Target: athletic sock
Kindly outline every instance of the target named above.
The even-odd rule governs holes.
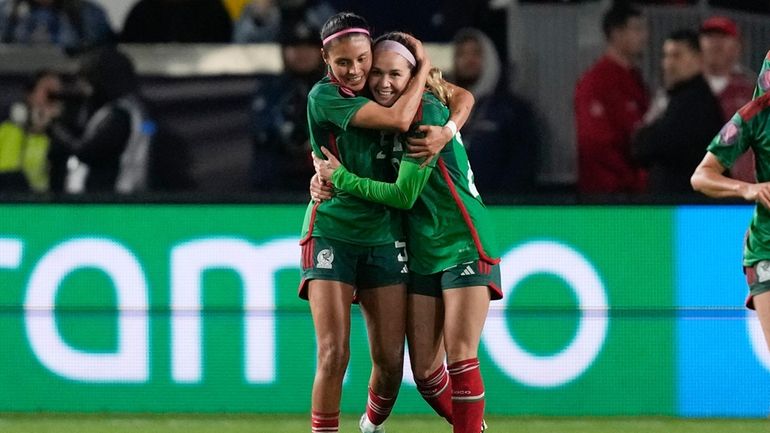
[[[367,417],[370,422],[375,425],[380,425],[387,419],[391,412],[396,400],[395,396],[390,398],[383,397],[375,393],[370,387],[368,390],[368,398],[366,412]]]
[[[434,410],[439,415],[445,418],[451,425],[452,421],[452,406],[450,378],[443,363],[439,368],[423,380],[415,379],[418,390],[424,399]]]
[[[477,433],[481,431],[484,408],[484,387],[477,357],[450,364],[448,368],[451,379],[452,397],[453,433]]]
[[[339,433],[339,418],[340,412],[325,413],[314,411],[312,411],[312,433]]]

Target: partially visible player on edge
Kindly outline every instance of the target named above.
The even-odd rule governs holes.
[[[734,197],[757,203],[746,237],[743,254],[743,266],[749,288],[749,294],[746,301],[747,308],[755,310],[759,318],[768,347],[770,347],[770,161],[768,154],[770,150],[770,92],[770,52],[768,52],[761,69],[752,101],[741,108],[722,129],[709,145],[707,154],[692,175],[691,182],[694,189],[711,197],[724,198]],[[724,175],[725,171],[732,167],[736,160],[749,149],[754,150],[757,183],[752,183],[730,178]]]
[[[473,176],[463,144],[452,123],[453,140],[424,169],[422,160],[403,155],[405,134],[390,134],[391,158],[399,167],[396,183],[380,182],[352,173],[327,150],[322,149],[328,160],[314,159],[321,178],[330,179],[337,190],[396,208],[407,209],[407,248],[410,258],[408,292],[407,336],[415,380],[422,395],[436,411],[452,424],[454,433],[478,433],[483,430],[484,388],[477,356],[481,334],[491,299],[501,299],[499,261],[492,249],[492,233],[487,211],[473,183]],[[378,38],[374,45],[374,62],[369,78],[369,88],[376,102],[390,107],[397,102],[413,71],[417,72],[416,51],[404,33],[393,32]],[[412,133],[421,125],[446,125],[450,113],[445,104],[448,90],[436,69],[428,81],[432,93],[426,91]],[[448,364],[448,376],[444,364],[445,356]]]
[[[406,297],[404,285],[406,256],[400,242],[400,227],[387,207],[370,203],[348,194],[339,194],[329,201],[309,204],[302,230],[302,281],[299,291],[301,297],[309,300],[317,341],[317,365],[312,394],[312,432],[338,433],[342,383],[349,359],[350,307],[355,295],[359,301],[367,324],[372,362],[367,419],[379,426],[387,418],[395,401],[402,377]],[[364,87],[371,64],[371,42],[368,25],[364,19],[352,13],[340,13],[330,18],[322,28],[323,56],[329,73],[310,90],[308,102],[308,118],[311,143],[315,154],[322,155],[321,148],[328,149],[358,174],[378,178],[384,177],[390,162],[374,158],[379,151],[379,129],[407,130],[418,108],[430,64],[419,41],[412,39],[420,65],[399,103],[386,108],[358,94]],[[440,128],[435,128],[423,145],[450,140]],[[458,111],[466,117],[470,108],[458,102]]]

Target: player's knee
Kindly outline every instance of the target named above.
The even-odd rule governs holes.
[[[470,343],[461,343],[453,344],[451,348],[448,344],[447,347],[447,357],[448,363],[456,362],[477,357],[478,347],[477,345]]]
[[[349,346],[342,344],[328,343],[330,344],[319,344],[317,355],[318,361],[318,369],[332,375],[344,374],[350,357],[350,353]]]
[[[424,365],[412,365],[412,373],[415,381],[425,381],[435,372],[436,368],[433,368],[429,363]]]
[[[404,349],[402,344],[400,347],[387,347],[373,348],[371,355],[373,364],[385,372],[401,374],[403,368],[404,356]]]

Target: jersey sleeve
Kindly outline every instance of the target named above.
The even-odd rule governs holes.
[[[364,97],[344,94],[344,90],[338,86],[330,83],[317,86],[309,96],[308,101],[308,114],[314,118],[320,123],[327,122],[334,125],[343,130],[347,130],[351,119],[360,108],[371,101]]]
[[[350,193],[363,199],[401,209],[409,209],[413,206],[429,179],[433,169],[432,167],[420,168],[420,163],[410,158],[404,158],[399,167],[398,176],[394,184],[360,177],[348,171],[344,166],[340,166],[332,175],[332,182],[336,188]]]
[[[720,163],[726,168],[731,168],[737,159],[750,147],[753,140],[752,125],[750,121],[744,121],[739,112],[734,115],[722,128],[718,134],[714,137],[708,146],[707,150],[716,156]]]
[[[424,138],[425,134],[417,130],[420,125],[439,126],[444,126],[449,119],[450,115],[449,109],[436,98],[432,93],[427,92],[423,95],[423,99],[420,111],[420,118],[411,128],[406,137]],[[442,149],[441,154],[450,150],[452,140],[458,139],[460,135],[459,131],[450,141],[446,143]],[[435,155],[425,166],[435,167],[439,159],[439,155]],[[423,159],[417,160],[404,153],[403,160],[409,159],[422,165],[426,161]]]

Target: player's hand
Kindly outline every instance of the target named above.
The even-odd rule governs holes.
[[[405,34],[406,39],[408,44],[412,46],[414,50],[415,59],[419,64],[430,61],[425,50],[423,45],[421,41],[413,36],[408,34]]]
[[[317,203],[320,203],[333,197],[333,189],[331,183],[322,181],[319,175],[315,174],[311,179],[309,188],[311,197],[312,200]]]
[[[322,181],[330,181],[335,170],[341,165],[338,159],[334,156],[332,152],[322,146],[321,151],[327,159],[318,158],[313,154],[313,162],[316,173],[320,175]]]
[[[749,185],[743,197],[748,201],[753,201],[758,203],[765,207],[766,209],[770,209],[770,182],[762,182],[764,183],[750,184]]]
[[[452,138],[450,129],[441,126],[427,125],[420,125],[417,130],[425,135],[421,138],[413,137],[408,137],[408,156],[418,159],[425,158],[420,167],[426,167],[434,157],[439,154],[444,147]]]

